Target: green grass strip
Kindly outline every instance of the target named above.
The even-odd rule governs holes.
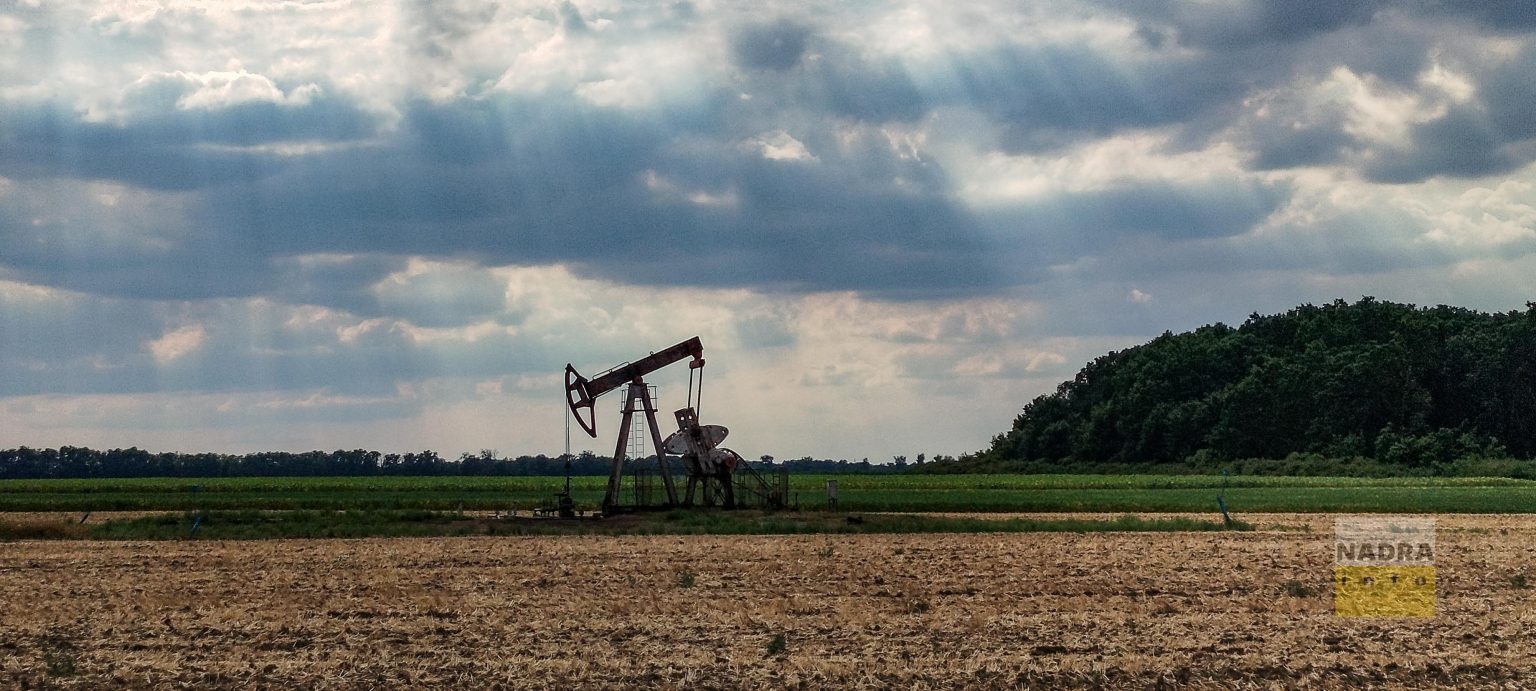
[[[247,511],[177,513],[109,521],[81,526],[64,523],[0,524],[0,540],[35,539],[157,540],[235,540],[289,538],[416,537],[484,535],[754,535],[825,534],[1087,532],[1200,532],[1253,529],[1240,520],[1227,527],[1217,520],[1201,520],[1184,517],[1144,518],[1128,515],[1112,519],[1000,519],[942,517],[906,514],[864,515],[823,512],[773,512],[706,510],[687,510],[627,515],[598,520],[513,520],[468,518],[453,512],[417,511]]]
[[[805,509],[825,508],[825,482],[838,481],[839,509],[868,512],[1215,512],[1215,495],[1223,492],[1231,512],[1500,513],[1536,513],[1536,482],[1506,478],[1354,478],[1249,476],[1226,479],[1214,476],[1003,475],[804,475],[791,477],[792,494]],[[0,512],[289,510],[294,511],[524,510],[551,504],[564,479],[556,477],[306,477],[298,478],[222,478],[194,480],[176,478],[0,481]],[[595,510],[603,495],[605,478],[582,477],[573,482],[573,495],[579,508]]]

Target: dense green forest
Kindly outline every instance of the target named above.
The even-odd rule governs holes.
[[[1237,329],[1218,323],[1181,334],[1166,333],[1145,344],[1100,356],[1050,394],[1029,401],[1008,431],[994,438],[989,448],[959,462],[926,468],[927,472],[1168,465],[1209,468],[1243,459],[1342,461],[1431,472],[1468,459],[1532,459],[1536,454],[1536,303],[1527,303],[1527,310],[1493,314],[1449,306],[1423,308],[1365,298],[1353,304],[1340,300],[1323,306],[1306,305],[1272,316],[1253,315]]]

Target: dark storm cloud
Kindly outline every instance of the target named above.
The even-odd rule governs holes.
[[[84,121],[79,113],[53,103],[0,105],[0,174],[18,178],[48,177],[111,180],[145,188],[179,190],[260,179],[288,166],[289,158],[240,148],[288,142],[347,142],[372,134],[374,119],[343,99],[318,95],[305,104],[292,105],[261,102],[240,103],[209,110],[176,108],[174,94],[157,94],[152,101],[169,100],[170,107],[154,107],[125,123]]]
[[[1469,18],[1484,26],[1498,30],[1513,31],[1526,31],[1536,28],[1536,11],[1528,0],[1480,0],[1469,2],[1454,0],[1436,0],[1414,5],[1413,9],[1421,11],[1428,15],[1457,16]]]
[[[590,30],[578,7],[568,0],[564,0],[559,7],[559,12],[562,29],[568,34],[584,33]]]
[[[785,18],[771,23],[749,25],[739,29],[731,40],[732,50],[738,64],[744,68],[781,71],[790,69],[798,63],[805,52],[812,35],[811,28]]]
[[[268,294],[285,303],[324,305],[339,308],[361,317],[384,316],[385,312],[372,290],[374,285],[388,276],[406,268],[406,261],[398,256],[362,255],[363,256],[279,257],[271,260],[271,274],[276,279]]]
[[[787,212],[785,200],[755,193],[745,201],[743,210],[719,225],[721,229],[701,243],[676,244],[658,260],[663,274],[678,282],[696,285],[744,284],[771,291],[858,290],[877,297],[898,298],[945,295],[957,297],[992,291],[1012,280],[989,253],[990,245],[978,238],[974,220],[942,198],[894,191],[868,191],[861,206],[854,207],[826,192],[842,180],[827,180],[828,187],[817,189],[814,177],[766,174],[779,184],[771,189],[801,191],[805,208]],[[639,266],[625,272],[629,281],[650,282]],[[768,219],[756,215],[778,211],[778,218]],[[733,233],[746,243],[729,239]]]
[[[1316,219],[1283,221],[1266,232],[1198,239],[1180,244],[1132,244],[1111,248],[1098,258],[1092,270],[1135,285],[1211,280],[1242,281],[1261,276],[1266,280],[1303,282],[1298,276],[1330,277],[1384,275],[1392,272],[1450,265],[1480,251],[1483,256],[1517,256],[1533,249],[1532,244],[1474,251],[1424,240],[1425,218],[1403,209],[1381,206],[1330,214]]]
[[[1254,153],[1251,165],[1255,170],[1278,170],[1335,163],[1341,158],[1346,148],[1355,143],[1355,139],[1344,132],[1341,121],[1326,121],[1299,127],[1284,127],[1270,128],[1250,133],[1250,139],[1246,142]]]
[[[1237,135],[1238,143],[1252,154],[1250,166],[1258,170],[1278,170],[1297,167],[1332,164],[1342,159],[1356,144],[1356,139],[1345,131],[1350,113],[1343,103],[1320,105],[1299,103],[1295,100],[1276,100],[1264,104],[1265,116],[1251,118],[1240,127]]]
[[[1513,59],[1500,65],[1489,73],[1480,83],[1478,97],[1487,110],[1490,123],[1504,139],[1519,140],[1536,138],[1536,87],[1532,81],[1532,75],[1536,73],[1536,45],[1528,45]]]
[[[114,300],[76,300],[69,297],[41,297],[24,294],[6,294],[0,283],[0,372],[0,380],[11,379],[29,363],[59,363],[100,355],[111,361],[137,350],[141,342],[160,335],[159,318],[148,304]]]
[[[1320,3],[1312,0],[1240,0],[1236,2],[1208,3],[1181,2],[1177,0],[1151,0],[1134,3],[1105,3],[1108,7],[1125,12],[1156,27],[1171,28],[1181,44],[1224,50],[1259,43],[1289,43],[1343,28],[1367,23],[1386,3],[1382,0],[1341,0]]]
[[[80,121],[78,115],[56,107],[44,106],[32,108],[6,108],[0,141],[0,162],[5,176],[17,178],[53,177],[116,181],[154,189],[188,189],[260,177],[281,166],[280,160],[230,151],[195,150],[181,136],[194,134],[190,129],[139,128]]]
[[[857,56],[839,52],[825,56],[817,62],[797,84],[795,101],[822,104],[832,113],[841,116],[876,122],[917,120],[926,114],[931,106],[905,68],[893,60],[871,63]]]
[[[1317,108],[1309,113],[1287,114],[1284,104],[1275,104],[1271,117],[1246,123],[1239,131],[1239,142],[1253,153],[1249,164],[1257,170],[1281,170],[1295,167],[1340,164],[1352,166],[1367,180],[1392,184],[1415,183],[1434,177],[1475,178],[1508,173],[1533,161],[1531,119],[1521,104],[1499,103],[1504,95],[1495,91],[1484,96],[1485,101],[1453,105],[1435,119],[1409,126],[1403,144],[1388,144],[1355,136],[1349,130],[1348,113],[1343,103]]]
[[[442,286],[428,303],[381,303],[372,286],[413,255],[495,264],[568,264],[587,275],[648,284],[751,287],[762,290],[849,290],[895,298],[995,293],[1036,278],[1011,259],[1043,246],[1056,261],[1099,251],[1102,242],[1180,242],[1245,233],[1285,201],[1287,187],[1239,182],[1128,184],[1093,193],[1073,193],[977,214],[958,201],[949,173],[932,159],[898,156],[876,126],[894,121],[918,126],[940,109],[976,114],[989,128],[957,133],[977,148],[1038,155],[1096,138],[1149,129],[1171,132],[1174,147],[1199,148],[1227,136],[1250,152],[1255,170],[1341,163],[1376,181],[1408,182],[1438,175],[1469,177],[1504,172],[1529,161],[1532,51],[1477,75],[1477,98],[1411,130],[1409,145],[1394,149],[1359,141],[1346,131],[1347,111],[1303,108],[1265,122],[1245,116],[1245,99],[1325,75],[1338,59],[1367,75],[1407,63],[1393,83],[1409,86],[1432,42],[1418,15],[1365,2],[1320,5],[1254,2],[1210,6],[1165,2],[1113,6],[1137,21],[1145,45],[1122,53],[1088,46],[987,40],[913,64],[835,39],[837,32],[793,19],[731,26],[725,30],[734,69],[729,83],[696,85],[687,98],[632,110],[595,106],[558,89],[517,96],[494,94],[395,103],[401,117],[388,125],[325,84],[272,83],[266,100],[184,107],[209,79],[173,73],[140,80],[122,92],[122,121],[88,122],[71,107],[11,103],[0,114],[0,175],[32,185],[73,178],[118,181],[136,188],[186,190],[184,214],[162,216],[173,231],[143,246],[49,244],[50,232],[90,233],[89,223],[31,226],[25,217],[0,208],[6,265],[23,280],[111,295],[172,299],[257,295],[340,307],[361,316],[397,314],[443,326],[484,317],[495,304],[484,290]],[[455,48],[498,19],[495,3],[411,4],[419,20],[405,24],[412,55],[451,65]],[[620,38],[607,18],[564,2],[540,14],[583,43]],[[755,142],[773,132],[796,138],[807,150],[800,160],[768,160]],[[282,156],[265,144],[341,144]],[[346,259],[305,265],[298,258],[318,253]],[[1478,19],[1518,26],[1506,12]]]
[[[143,209],[130,209],[132,201],[120,207],[102,205],[92,194],[89,183],[57,179],[18,181],[0,206],[0,277],[8,272],[13,280],[98,294],[147,299],[189,299],[254,295],[272,286],[274,280],[266,271],[265,258],[224,252],[224,241],[191,234],[178,216],[177,204],[152,204]]]
[[[5,248],[0,264],[15,280],[93,294],[145,300],[197,300],[265,295],[292,304],[319,304],[343,308],[363,316],[377,316],[381,310],[368,290],[373,284],[405,266],[403,258],[376,256],[351,257],[329,261],[301,261],[285,256],[273,256],[280,249],[255,247],[240,236],[244,229],[229,229],[225,234],[175,240],[164,243],[123,244],[110,238],[118,232],[152,234],[155,229],[133,223],[106,233],[104,239],[62,243],[55,240],[57,236],[89,238],[100,231],[87,220],[44,224],[28,223],[0,207],[0,245]]]
[[[746,285],[804,290],[849,289],[895,294],[924,290],[974,292],[1004,280],[993,267],[969,217],[947,197],[945,180],[932,166],[898,159],[879,136],[845,154],[827,150],[817,162],[771,161],[733,137],[718,135],[709,115],[696,116],[706,127],[681,129],[675,121],[655,121],[558,102],[508,99],[499,102],[413,106],[405,121],[406,132],[395,147],[346,150],[309,158],[281,174],[207,195],[197,217],[197,226],[227,229],[231,246],[283,254],[368,252],[472,257],[490,264],[570,263],[594,275],[648,284]],[[680,151],[675,140],[702,132],[710,136]],[[719,206],[693,200],[701,192],[726,198]]]
[[[193,249],[184,249],[174,252],[138,252],[133,254],[89,253],[70,251],[66,254],[51,253],[18,259],[9,257],[0,260],[0,264],[11,266],[16,277],[32,284],[54,286],[77,291],[128,298],[156,300],[202,299],[259,295],[278,288],[278,278],[269,273],[266,261],[262,258],[228,255],[208,255]]]
[[[787,106],[798,104],[839,116],[868,121],[914,120],[924,115],[934,104],[925,96],[900,62],[893,57],[872,58],[849,46],[830,40],[817,40],[811,29],[799,23],[781,20],[774,23],[751,25],[738,30],[731,40],[736,64],[750,70],[745,85],[756,94],[768,94],[772,102]],[[815,41],[815,60],[801,60],[811,49]]]
[[[1407,147],[1379,151],[1364,167],[1368,178],[1384,182],[1415,182],[1436,176],[1461,177],[1479,177],[1509,172],[1536,160],[1536,90],[1530,76],[1536,68],[1536,46],[1527,45],[1512,59],[1500,63],[1483,73],[1473,75],[1477,88],[1472,100],[1449,107],[1444,114],[1432,120],[1413,126]]]
[[[991,116],[1002,130],[1001,147],[1010,152],[1041,152],[1062,148],[1085,138],[1107,136],[1123,130],[1173,124],[1196,117],[1201,111],[1229,103],[1245,90],[1237,74],[1213,70],[1200,58],[1171,57],[1139,62],[1120,61],[1084,47],[1055,46],[1041,47],[1002,46],[970,54],[953,56],[953,64],[946,70],[922,76],[925,90],[941,102],[973,107]]]
[[[517,339],[499,332],[470,341],[454,340],[426,346],[414,343],[406,334],[386,324],[338,342],[333,331],[295,331],[270,322],[270,315],[233,310],[214,321],[219,325],[202,348],[154,369],[156,388],[163,390],[200,390],[217,381],[219,390],[299,390],[323,388],[343,394],[392,396],[397,394],[396,383],[431,377],[482,377],[541,370],[560,356],[533,339]]]
[[[998,231],[1014,237],[1014,243],[1030,261],[1040,265],[1071,261],[1080,257],[1106,254],[1123,245],[1144,248],[1151,246],[1184,247],[1183,243],[1242,235],[1273,213],[1289,197],[1289,189],[1282,185],[1222,181],[1199,184],[1134,183],[1099,191],[1063,194],[1028,204],[1003,207],[988,215],[988,220]]]
[[[649,284],[744,285],[783,290],[861,290],[890,296],[982,293],[1006,282],[968,215],[949,198],[947,181],[936,165],[898,158],[880,134],[838,143],[826,132],[802,132],[819,157],[810,161],[765,160],[721,99],[710,99],[690,112],[634,113],[596,108],[572,99],[544,97],[408,103],[397,132],[387,142],[287,156],[197,147],[196,143],[274,141],[327,131],[303,128],[297,115],[251,127],[225,110],[144,117],[119,125],[96,125],[55,110],[5,125],[12,142],[52,132],[38,144],[0,154],[0,176],[52,175],[112,179],[144,188],[205,188],[187,199],[193,205],[165,242],[136,247],[49,248],[48,237],[63,232],[91,235],[91,227],[30,227],[20,219],[2,229],[20,250],[0,259],[29,281],[107,294],[179,299],[262,294],[347,308],[365,316],[386,310],[362,289],[383,276],[381,264],[350,266],[336,284],[323,274],[340,266],[301,266],[284,258],[310,254],[463,257],[493,264],[569,263],[591,275]],[[846,110],[911,116],[916,96],[898,72],[882,73],[895,89],[845,102]],[[292,105],[239,111],[274,116]],[[351,126],[330,136],[347,139],[362,131]],[[143,227],[129,229],[128,238],[155,234]],[[849,98],[841,89],[826,89],[828,99]],[[469,318],[483,313],[477,309],[443,318]],[[700,194],[720,197],[720,204],[697,201]],[[328,106],[338,112],[357,113],[345,104]]]
[[[1214,184],[1189,185],[1137,184],[1094,193],[1062,195],[1035,212],[1042,221],[1054,220],[1062,235],[1080,232],[1115,234],[1145,234],[1173,240],[1226,236],[1245,233],[1279,207],[1289,196],[1289,190],[1281,185],[1223,182]]]
[[[276,84],[264,77],[242,73],[217,73],[201,77],[182,73],[163,73],[141,78],[125,90],[120,105],[126,112],[136,135],[148,139],[148,143],[217,144],[247,146],[276,142],[318,140],[331,142],[353,140],[372,134],[376,119],[356,108],[352,102],[317,84]],[[234,92],[255,91],[231,103],[224,100],[236,97],[220,93],[227,89]],[[211,89],[213,94],[199,93]]]
[[[1213,5],[1169,1],[1112,6],[1141,23],[1138,34],[1158,46],[1170,35],[1201,52],[1178,59],[1153,58],[1138,65],[1135,79],[1121,78],[1174,102],[1173,106],[1132,98],[1106,98],[1089,110],[1114,115],[1094,122],[1090,131],[1101,134],[1132,123],[1155,123],[1157,114],[1168,114],[1181,126],[1180,140],[1200,143],[1236,125],[1236,140],[1251,152],[1251,166],[1259,171],[1341,163],[1374,182],[1412,183],[1438,176],[1471,178],[1507,173],[1532,161],[1536,149],[1528,144],[1536,134],[1536,92],[1528,79],[1536,65],[1528,45],[1512,60],[1489,59],[1479,48],[1473,26],[1488,26],[1510,34],[1530,30],[1536,13],[1526,4],[1339,2],[1262,2],[1256,1]],[[1430,121],[1415,123],[1401,146],[1366,140],[1349,131],[1349,104],[1267,102],[1263,119],[1239,105],[1245,97],[1296,88],[1298,83],[1320,82],[1340,67],[1363,78],[1383,80],[1388,88],[1417,93],[1429,88],[1419,81],[1440,54],[1476,88],[1473,101],[1454,105]],[[1107,95],[1134,93],[1124,89],[1101,89],[1115,83],[1114,69],[1085,81]],[[1181,84],[1180,79],[1190,73],[1212,75],[1204,84]],[[1050,123],[1050,118],[1015,111],[1003,116]],[[1094,104],[1093,97],[1075,94],[1060,101]],[[1181,59],[1187,69],[1158,73]],[[1447,25],[1447,19],[1466,18],[1469,23]]]
[[[223,348],[218,344],[170,363],[157,364],[147,352],[139,351],[106,367],[79,366],[69,361],[54,367],[5,367],[5,376],[0,379],[0,394],[74,393],[224,390],[228,391],[297,390],[324,388],[347,394],[386,395],[395,393],[394,382],[441,374],[444,367],[402,343],[319,351],[276,352],[253,349],[249,343]]]
[[[1519,160],[1504,148],[1505,141],[1480,108],[1456,107],[1444,116],[1413,128],[1407,147],[1384,148],[1373,152],[1364,167],[1365,176],[1372,181],[1391,183],[1412,183],[1434,176],[1474,178],[1508,172],[1526,163],[1529,159]]]
[[[427,345],[417,343],[391,323],[381,323],[341,339],[335,327],[353,321],[294,325],[287,309],[263,309],[228,300],[184,310],[149,303],[83,296],[41,298],[15,297],[0,291],[0,395],[92,392],[326,390],[345,395],[397,396],[396,382],[433,377],[484,377],[539,370],[560,357],[538,339],[518,339],[503,333],[491,333],[471,341],[453,340]],[[158,362],[148,344],[189,323],[203,330],[195,348]]]
[[[1408,126],[1404,142],[1391,144],[1356,136],[1348,131],[1350,114],[1346,103],[1314,104],[1304,108],[1294,103],[1276,102],[1267,105],[1268,116],[1241,123],[1239,130],[1242,143],[1253,153],[1252,165],[1258,169],[1272,170],[1311,165],[1342,164],[1355,168],[1366,180],[1393,184],[1416,183],[1433,177],[1476,178],[1509,173],[1536,159],[1536,91],[1528,77],[1536,67],[1536,48],[1527,47],[1511,59],[1467,76],[1476,87],[1471,99],[1446,105],[1439,114]]]
[[[487,27],[497,14],[498,3],[493,0],[406,0],[402,5],[402,10],[410,19],[402,24],[406,41],[415,55],[434,61],[447,61],[451,59],[457,47],[467,38]]]
[[[400,137],[389,146],[353,149],[312,156],[279,175],[239,188],[225,188],[205,197],[197,218],[206,227],[235,229],[244,245],[284,253],[363,251],[427,255],[482,254],[505,260],[559,261],[587,250],[603,254],[608,246],[639,243],[622,235],[609,243],[582,243],[616,231],[602,226],[607,214],[622,215],[626,206],[640,219],[648,216],[637,175],[658,158],[659,150],[674,133],[665,123],[640,122],[614,113],[582,110],[569,103],[508,100],[495,105],[467,102],[433,106],[418,104],[409,108]]]

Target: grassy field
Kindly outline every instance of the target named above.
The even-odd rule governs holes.
[[[963,512],[1215,512],[1217,494],[1222,493],[1231,512],[1343,512],[1536,513],[1536,481],[1501,478],[1375,478],[1277,477],[1034,475],[793,475],[792,489],[802,508],[825,508],[825,481],[838,480],[840,509],[852,511]],[[388,477],[322,478],[278,478],[27,480],[0,481],[0,511],[86,511],[287,509],[292,510],[476,510],[528,509],[547,504],[564,481],[557,477]],[[602,495],[605,478],[575,477],[573,496],[582,508],[596,508]]]
[[[0,541],[23,539],[124,539],[128,540],[207,539],[340,538],[499,535],[743,535],[1060,532],[1081,533],[1112,532],[1204,532],[1228,530],[1247,531],[1254,527],[1243,521],[1202,520],[1185,516],[1088,518],[1075,516],[991,519],[928,514],[845,514],[820,511],[782,512],[677,509],[626,514],[597,520],[507,519],[446,511],[409,510],[287,511],[229,511],[153,513],[129,518],[113,518],[87,524],[68,519],[72,514],[11,514],[32,517],[32,521],[10,522],[0,513]]]

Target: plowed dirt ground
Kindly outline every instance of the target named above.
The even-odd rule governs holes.
[[[1439,611],[1432,619],[1343,618],[1333,615],[1331,517],[1314,515],[1246,517],[1261,529],[1249,533],[967,534],[820,536],[571,537],[139,542],[48,541],[0,543],[0,687],[577,688],[655,687],[672,688],[996,688],[1080,686],[1206,688],[1536,686],[1536,583],[1524,583],[1536,560],[1536,516],[1438,516]]]

